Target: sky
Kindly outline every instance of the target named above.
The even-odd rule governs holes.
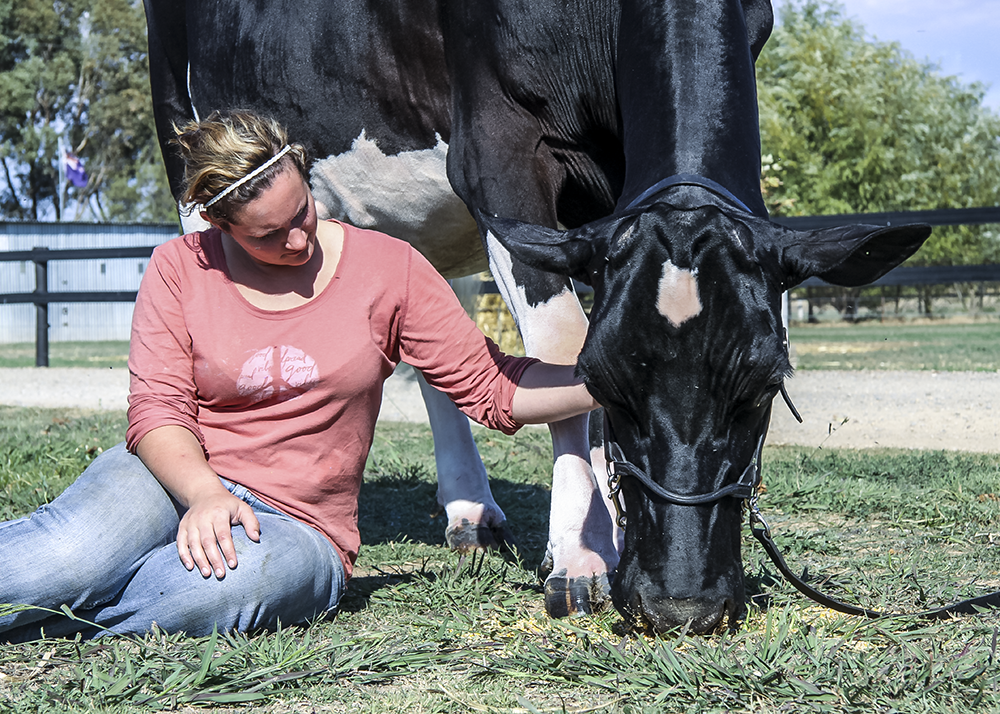
[[[860,22],[864,27],[867,36],[885,42],[896,41],[917,59],[936,63],[945,76],[957,76],[964,85],[976,81],[991,85],[984,100],[985,105],[1000,114],[1000,0],[838,0],[845,10],[846,16]],[[773,0],[776,14],[784,0]]]

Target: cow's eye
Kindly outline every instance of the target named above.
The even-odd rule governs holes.
[[[747,404],[754,409],[759,409],[766,406],[774,397],[780,389],[781,384],[779,383],[767,387],[761,392],[760,392],[756,399],[750,400]]]

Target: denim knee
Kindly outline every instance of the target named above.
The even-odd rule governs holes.
[[[261,542],[251,542],[241,527],[234,528],[233,535],[238,561],[237,568],[227,570],[224,579],[204,578],[197,570],[187,571],[180,562],[175,549],[164,548],[145,562],[118,599],[96,615],[96,621],[114,633],[148,632],[153,622],[168,633],[182,631],[193,636],[210,634],[215,627],[220,631],[270,629],[280,623],[286,625],[301,623],[334,611],[345,588],[343,566],[336,552],[324,537],[309,527],[285,516],[263,512],[257,514],[261,524]]]
[[[94,607],[113,598],[152,551],[174,540],[179,519],[177,506],[139,459],[119,445],[100,455],[65,492],[27,517],[0,524],[0,602],[28,604],[57,609],[63,603],[74,609]],[[0,622],[0,629],[4,629],[4,617]]]

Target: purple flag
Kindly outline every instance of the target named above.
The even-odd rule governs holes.
[[[66,175],[69,182],[74,186],[78,188],[85,188],[88,182],[88,176],[79,158],[74,154],[66,151],[65,158]]]

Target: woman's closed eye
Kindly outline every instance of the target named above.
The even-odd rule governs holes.
[[[253,240],[264,242],[286,234],[289,228],[297,228],[303,224],[308,214],[308,205],[305,205],[293,219],[287,228],[277,228],[263,235],[254,237]]]

